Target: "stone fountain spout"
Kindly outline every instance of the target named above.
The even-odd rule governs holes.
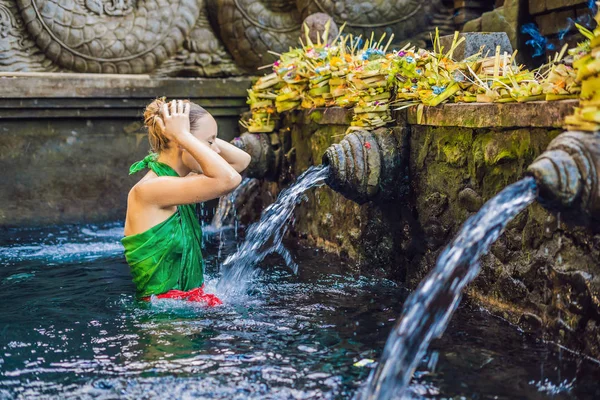
[[[404,161],[406,158],[402,156],[403,128],[397,128],[391,129],[381,128],[373,132],[365,131],[357,131],[347,135],[342,141],[329,147],[323,156],[322,162],[330,168],[329,176],[326,182],[333,189],[349,199],[361,204],[371,201],[382,201],[389,200],[399,197],[406,188],[406,170]]]
[[[600,221],[600,133],[573,132],[562,133],[550,143],[546,151],[539,156],[528,168],[528,174],[533,176],[537,180],[539,191],[538,201],[546,207],[567,212],[569,216],[581,217],[583,222],[588,224],[592,221]]]
[[[279,175],[282,163],[282,151],[277,134],[255,133],[245,133],[240,136],[233,139],[231,143],[251,155],[251,161],[246,171],[246,177],[275,181]]]

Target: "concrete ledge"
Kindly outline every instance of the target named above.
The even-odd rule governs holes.
[[[53,73],[30,73],[26,75],[20,74],[4,74],[0,76],[0,84],[3,89],[0,93],[0,98],[82,98],[86,97],[133,98],[144,98],[162,95],[169,97],[200,98],[231,98],[240,97],[247,98],[246,90],[252,85],[250,77],[220,79],[180,78],[160,78],[143,75],[64,74]]]
[[[407,112],[407,123],[413,125],[420,125],[477,128],[509,128],[530,127],[561,128],[565,117],[573,112],[573,108],[578,104],[578,100],[562,100],[564,101],[515,103],[454,103],[446,104],[436,107],[423,107],[423,115],[419,122],[418,117],[417,106],[410,107]]]
[[[169,98],[187,98],[203,106],[216,117],[236,118],[247,109],[246,98],[247,94],[246,89],[251,86],[251,78],[209,79],[159,78],[146,76],[128,75],[60,74],[30,73],[25,75],[9,76],[0,76],[0,85],[4,88],[0,93],[0,118],[7,119],[38,118],[140,118],[145,105],[154,98],[161,96]]]
[[[349,125],[352,120],[353,113],[352,109],[348,109],[340,107],[330,107],[326,108],[320,108],[307,111],[306,115],[317,123],[321,125]]]
[[[562,101],[542,101],[522,103],[449,103],[434,107],[423,107],[423,114],[420,121],[418,121],[418,106],[413,106],[407,109],[391,112],[397,124],[421,125],[447,127],[488,128],[561,128],[565,117],[573,112],[574,107],[578,105],[578,100],[564,100]],[[350,125],[353,114],[353,110],[340,107],[330,107],[308,110],[302,110],[308,118],[320,125]]]

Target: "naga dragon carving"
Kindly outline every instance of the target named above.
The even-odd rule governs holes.
[[[4,37],[18,38],[0,49],[0,69],[12,71],[23,70],[61,70],[92,73],[153,73],[163,75],[227,76],[255,72],[257,67],[270,63],[275,59],[267,51],[282,52],[297,44],[303,20],[311,14],[323,12],[331,16],[337,24],[347,23],[346,32],[358,35],[395,33],[398,43],[409,40],[421,45],[435,26],[439,26],[442,34],[453,31],[452,10],[444,6],[441,0],[426,2],[419,0],[258,0],[127,0],[0,0],[0,34]],[[22,62],[23,54],[29,54],[33,59]],[[18,56],[21,62],[5,61]]]
[[[303,20],[313,13],[324,13],[329,14],[339,26],[346,22],[345,32],[365,37],[373,31],[377,37],[385,32],[389,35],[394,32],[398,44],[409,40],[415,44],[423,46],[436,26],[440,27],[440,34],[449,34],[455,29],[452,20],[453,9],[445,7],[441,0],[424,1],[420,0],[337,0],[264,0],[260,1],[246,0],[215,0],[218,5],[218,24],[223,41],[238,65],[248,70],[254,70],[258,67],[274,61],[274,57],[266,51],[285,52],[291,47],[297,46]]]

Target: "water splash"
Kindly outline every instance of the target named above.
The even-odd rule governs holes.
[[[37,260],[43,260],[48,263],[62,263],[94,260],[99,258],[114,257],[123,253],[123,247],[120,241],[123,234],[123,223],[115,223],[102,226],[91,225],[81,226],[72,226],[49,230],[42,235],[32,231],[33,237],[29,237],[26,230],[20,233],[5,245],[0,245],[0,264],[11,264]]]
[[[460,300],[462,289],[476,277],[480,269],[478,258],[487,252],[492,244],[502,233],[509,222],[536,198],[536,186],[534,178],[526,178],[507,187],[484,205],[478,213],[467,220],[454,240],[442,253],[438,259],[435,267],[406,301],[401,315],[389,336],[379,365],[369,378],[366,389],[362,394],[361,400],[385,399],[400,398],[405,390],[415,369],[425,354],[432,339],[441,337]]]
[[[566,379],[556,384],[553,383],[547,378],[542,381],[536,381],[532,380],[528,384],[536,386],[539,392],[544,392],[550,395],[556,395],[562,393],[568,393],[572,390],[576,380],[575,378],[570,382]]]
[[[324,185],[328,172],[328,166],[312,166],[299,177],[296,183],[281,192],[276,201],[264,210],[258,222],[250,226],[247,231],[245,240],[240,246],[237,252],[229,256],[224,263],[222,277],[217,286],[217,291],[220,296],[228,296],[245,292],[248,284],[255,276],[256,272],[254,266],[265,258],[268,254],[277,253],[282,256],[286,264],[296,274],[297,266],[288,250],[283,246],[282,241],[286,232],[296,204],[302,199],[301,195],[310,188]]]
[[[250,178],[245,177],[241,183],[233,192],[226,196],[222,196],[219,200],[218,206],[215,212],[211,225],[212,229],[220,229],[226,226],[234,224],[236,220],[236,210],[239,205],[237,204],[239,197],[248,190],[254,189],[258,184],[258,179]]]

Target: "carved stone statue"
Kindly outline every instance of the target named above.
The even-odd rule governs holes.
[[[369,35],[372,30],[377,37],[384,32],[396,34],[397,44],[409,40],[416,44],[423,45],[436,25],[443,34],[453,31],[452,10],[444,6],[441,0],[426,1],[418,0],[340,0],[171,0],[0,0],[0,71],[72,71],[76,72],[133,74],[150,73],[159,75],[216,77],[256,73],[256,68],[274,62],[274,56],[266,51],[283,52],[297,45],[303,21],[311,14],[326,13],[340,26],[346,21],[346,33]]]
[[[275,57],[266,52],[270,50],[280,53],[298,45],[302,21],[310,15],[316,13],[325,13],[331,16],[339,27],[346,21],[345,32],[368,37],[373,31],[376,37],[380,37],[385,31],[388,35],[394,33],[399,44],[405,41],[410,41],[417,45],[424,46],[434,28],[438,25],[441,34],[451,33],[454,29],[452,18],[453,9],[445,7],[440,0],[427,1],[417,0],[377,0],[373,1],[355,0],[342,0],[338,1],[326,0],[219,0],[218,5],[218,22],[222,39],[238,65],[250,71],[274,61]]]

